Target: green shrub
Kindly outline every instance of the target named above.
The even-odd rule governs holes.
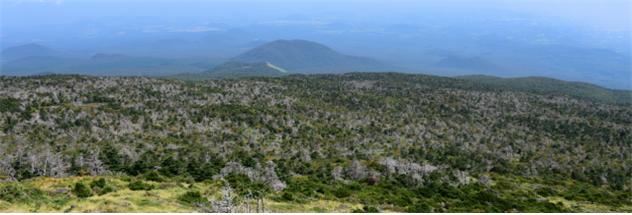
[[[282,200],[287,201],[294,201],[295,199],[292,193],[286,192],[284,192],[281,197]]]
[[[366,204],[363,208],[364,212],[367,213],[377,213],[379,212],[378,208],[377,208],[373,206],[366,206]]]
[[[256,167],[254,166],[258,163],[257,162],[252,156],[243,156],[241,160],[241,162],[244,166],[249,167]]]
[[[93,195],[92,191],[89,186],[88,186],[81,182],[77,182],[74,187],[72,191],[77,197],[81,198],[85,198],[89,197]]]
[[[187,165],[183,160],[179,159],[176,159],[172,157],[168,157],[168,158],[162,161],[160,165],[161,167],[160,172],[164,175],[170,177],[181,175],[186,172],[187,168],[186,169]]]
[[[359,209],[355,209],[351,211],[354,213],[379,213],[379,209],[373,206],[370,206],[366,205],[362,207],[364,208]]]
[[[538,195],[545,196],[552,196],[557,195],[557,192],[553,189],[550,187],[546,186],[544,187],[540,187],[535,189],[535,191]]]
[[[345,187],[339,187],[339,188],[334,190],[333,193],[335,197],[340,198],[345,198],[351,196],[351,193],[349,189]]]
[[[14,183],[9,183],[0,188],[0,200],[2,200],[10,203],[23,202],[29,203],[37,199],[43,198],[44,194],[41,190],[34,188],[26,188],[20,184]]]
[[[194,178],[189,175],[185,175],[187,174],[178,176],[174,177],[169,179],[172,180],[176,182],[181,183],[192,184],[196,182]]]
[[[90,186],[92,189],[97,188],[104,188],[107,184],[106,180],[104,178],[100,178],[100,179],[92,181],[90,185]]]
[[[240,195],[248,195],[246,194],[254,195],[254,197],[260,197],[271,191],[270,190],[269,186],[259,182],[254,182],[249,179],[247,175],[241,174],[236,174],[232,173],[225,177],[225,179],[236,192]]]
[[[223,161],[215,159],[208,163],[200,161],[191,161],[187,167],[187,172],[197,181],[201,181],[209,179],[211,179],[213,175],[215,175],[219,173],[220,169],[224,167]]]
[[[142,190],[151,190],[155,187],[152,185],[139,180],[137,180],[128,184],[128,188],[131,190],[135,191]]]
[[[528,201],[530,202],[525,202],[523,203],[527,209],[527,210],[523,212],[539,212],[539,213],[543,212],[547,213],[554,212],[571,212],[567,210],[564,207],[563,203],[559,202],[557,203],[553,203],[546,201],[539,202],[537,201]]]
[[[320,196],[325,193],[329,193],[334,191],[329,191],[326,185],[319,181],[309,177],[291,177],[287,182],[287,186],[284,191],[286,193],[291,193],[294,197],[294,201],[301,201]]]
[[[113,192],[116,190],[113,186],[107,184],[107,181],[103,178],[96,180],[91,182],[90,186],[93,192],[98,194],[99,195],[103,195],[108,193]]]
[[[11,184],[0,188],[0,199],[7,202],[14,203],[23,199],[27,198],[28,196],[22,186],[15,184]]]
[[[109,186],[109,185],[105,187],[99,191],[98,190],[98,195],[103,195],[108,193],[115,192],[116,190],[113,186]]]
[[[0,98],[0,112],[16,112],[20,111],[20,101],[16,99],[12,98]]]
[[[163,177],[156,171],[150,171],[146,173],[143,178],[146,180],[158,182],[160,182],[164,181]]]
[[[178,197],[178,200],[189,204],[204,203],[208,201],[205,197],[203,197],[201,193],[198,191],[189,191],[184,194]]]
[[[425,202],[418,202],[414,204],[407,207],[407,212],[412,213],[427,213],[432,212],[432,207],[428,204]]]

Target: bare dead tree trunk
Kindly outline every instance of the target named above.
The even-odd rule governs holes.
[[[260,213],[260,209],[259,200],[258,199],[254,200],[256,201],[257,213]]]

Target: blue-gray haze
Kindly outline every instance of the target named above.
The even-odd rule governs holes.
[[[59,54],[54,62],[68,62],[72,59],[89,59],[99,52],[105,56],[132,56],[126,64],[155,68],[158,75],[173,73],[168,69],[157,69],[161,66],[184,72],[201,72],[256,46],[278,39],[302,39],[321,43],[345,54],[370,57],[395,66],[400,72],[416,72],[443,75],[483,74],[507,77],[524,76],[544,76],[567,80],[588,82],[612,88],[632,89],[631,49],[632,3],[627,0],[393,0],[142,0],[0,0],[1,17],[0,48],[5,49],[26,44],[38,44]],[[8,59],[4,55],[1,73],[11,74],[10,68],[24,69],[24,59]],[[45,65],[18,71],[37,73],[51,64],[51,59],[37,59]],[[94,69],[90,67],[74,66],[73,70]],[[161,63],[154,65],[155,59],[162,59]],[[134,73],[132,69],[119,71]]]

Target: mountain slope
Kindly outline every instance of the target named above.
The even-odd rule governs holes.
[[[273,64],[292,71],[302,73],[334,73],[358,71],[373,71],[388,70],[389,66],[376,60],[369,58],[345,55],[337,52],[329,47],[313,42],[302,40],[277,40],[257,47],[230,60],[232,62],[256,63],[269,62]]]
[[[248,77],[258,76],[273,77],[287,75],[288,71],[275,65],[268,62],[260,63],[251,63],[231,62],[227,62],[216,67],[212,70],[207,73],[210,77],[225,78]]]
[[[254,212],[236,210],[255,205],[253,200],[268,212],[381,212],[632,212],[632,185],[631,176],[632,136],[632,106],[600,103],[560,96],[552,96],[494,87],[477,81],[437,76],[388,73],[353,73],[341,75],[327,74],[188,82],[164,79],[129,77],[42,76],[38,77],[0,77],[0,181],[16,181],[0,183],[0,212],[34,211],[45,212],[178,212],[183,211],[216,212],[218,202],[234,197],[235,212]]]
[[[578,98],[587,99],[595,101],[614,103],[632,103],[632,91],[618,90],[614,90],[587,83],[579,82],[572,82],[542,77],[501,78],[492,76],[478,75],[471,75],[467,76],[459,76],[458,79],[464,79],[491,86],[500,89],[516,90],[536,93],[540,94],[557,95],[566,95]]]

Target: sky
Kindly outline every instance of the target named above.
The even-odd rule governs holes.
[[[630,30],[632,23],[632,1],[626,0],[519,0],[515,1],[503,1],[503,5],[514,10],[523,11],[530,13],[544,15],[552,17],[557,17],[582,25],[599,28],[622,29]]]
[[[88,18],[117,17],[160,16],[175,19],[187,19],[187,17],[195,17],[199,19],[216,20],[228,19],[232,21],[236,19],[248,22],[292,15],[297,16],[316,16],[343,19],[347,16],[349,20],[371,17],[378,17],[395,22],[407,22],[405,15],[423,13],[429,11],[450,13],[458,16],[460,11],[478,11],[491,13],[504,12],[548,17],[586,27],[613,30],[629,30],[631,25],[632,1],[626,0],[479,0],[475,1],[467,0],[427,0],[421,1],[409,0],[225,0],[1,0],[3,25],[20,24],[37,24],[46,23],[55,24],[79,21]]]

